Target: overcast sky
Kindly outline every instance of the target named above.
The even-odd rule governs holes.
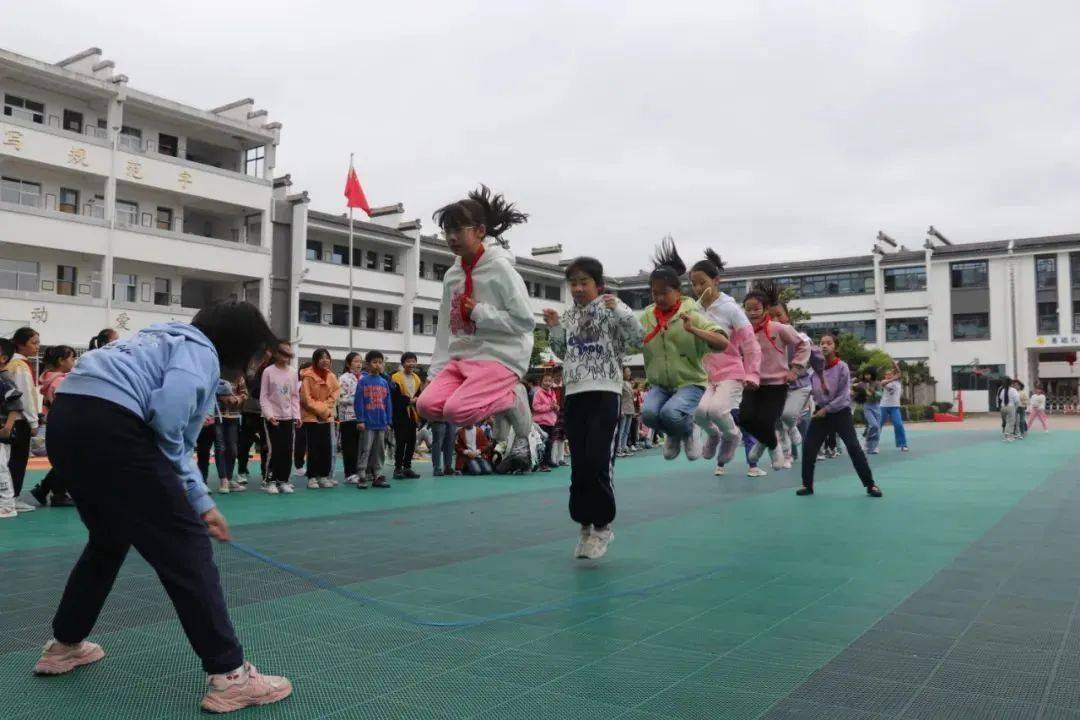
[[[508,235],[519,255],[534,246],[562,242],[568,254],[595,254],[616,274],[642,269],[657,239],[671,232],[689,260],[711,243],[730,264],[867,253],[879,228],[911,247],[920,246],[930,223],[957,242],[1080,232],[1080,64],[1076,49],[1080,2],[801,2],[796,0],[741,2],[463,2],[248,2],[192,0],[171,4],[52,0],[22,4],[0,24],[0,46],[50,63],[96,44],[136,88],[207,109],[248,95],[284,125],[277,172],[291,172],[296,188],[310,190],[315,209],[338,213],[350,150],[371,204],[405,203],[407,217],[421,217],[430,232],[432,210],[484,181],[532,213],[530,223]]]

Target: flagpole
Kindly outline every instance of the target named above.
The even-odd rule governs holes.
[[[349,269],[348,288],[348,309],[349,345],[348,352],[354,351],[353,336],[354,321],[353,300],[353,272],[354,260],[353,237],[353,219],[354,209],[350,201],[349,214],[349,240],[348,244],[349,250],[348,265]],[[353,166],[353,154],[350,152],[350,172],[352,172]]]

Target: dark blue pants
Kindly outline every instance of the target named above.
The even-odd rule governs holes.
[[[131,546],[154,568],[173,603],[190,644],[201,659],[206,673],[227,673],[243,665],[243,653],[230,621],[206,526],[192,508],[175,470],[158,448],[154,432],[143,420],[116,404],[95,397],[59,394],[50,412],[49,445],[51,462],[67,480],[81,518],[89,532],[89,541],[71,573],[52,624],[55,638],[63,643],[77,643],[89,636]]]

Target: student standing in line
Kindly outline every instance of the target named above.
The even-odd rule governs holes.
[[[878,445],[880,440],[881,424],[881,406],[882,390],[876,379],[876,370],[871,367],[864,372],[862,380],[854,389],[855,400],[862,405],[865,428],[864,435],[867,454],[879,454]]]
[[[421,419],[416,407],[417,400],[421,393],[424,381],[416,371],[417,357],[413,352],[406,352],[401,356],[400,369],[390,377],[391,402],[393,409],[393,430],[395,441],[395,464],[393,476],[395,480],[408,479],[416,479],[421,477],[411,468],[416,447],[417,427]]]
[[[347,484],[355,485],[360,481],[357,466],[360,436],[355,414],[355,396],[362,370],[362,356],[357,352],[349,352],[345,358],[345,368],[339,378],[340,392],[337,399],[337,409],[345,478]]]
[[[292,348],[288,342],[282,341],[276,346],[272,365],[264,367],[261,377],[260,406],[267,447],[266,472],[264,488],[268,494],[291,494],[295,490],[291,481],[294,457],[294,446],[298,432],[302,425],[301,415],[299,378],[291,365],[294,356]]]
[[[882,420],[882,429],[886,420],[893,424],[895,445],[901,451],[906,453],[909,449],[901,409],[901,373],[898,363],[894,362],[893,368],[887,372],[882,382],[882,398],[881,402]]]
[[[38,426],[41,409],[41,400],[37,385],[36,373],[29,360],[38,356],[40,348],[40,337],[38,332],[29,327],[23,327],[16,330],[11,339],[16,351],[4,368],[20,393],[24,416],[15,422],[11,438],[10,458],[8,462],[8,467],[13,483],[16,512],[23,513],[34,511],[34,506],[19,500],[23,485],[30,454],[31,439],[38,434]]]
[[[632,382],[632,373],[630,367],[624,367],[620,411],[620,420],[616,456],[625,457],[631,454],[630,445],[630,432],[635,411],[634,402],[634,388]]]
[[[723,474],[724,466],[731,461],[741,441],[741,432],[732,412],[739,407],[745,387],[757,389],[760,379],[761,350],[755,337],[753,327],[743,310],[734,299],[719,289],[720,275],[724,265],[718,254],[711,249],[706,249],[706,259],[695,264],[690,271],[690,279],[695,294],[707,317],[719,326],[731,340],[724,352],[706,354],[702,364],[708,373],[709,383],[694,415],[695,422],[707,435],[702,454],[706,459],[712,459],[719,449],[716,474]]]
[[[193,445],[205,417],[211,413],[221,375],[234,379],[263,358],[277,341],[258,309],[246,302],[226,301],[200,310],[189,324],[176,322],[154,325],[126,339],[86,354],[62,385],[50,413],[50,457],[67,482],[89,535],[86,547],[73,568],[52,624],[53,635],[33,670],[38,675],[60,675],[103,659],[103,647],[87,640],[132,546],[155,570],[177,612],[183,630],[209,678],[201,705],[204,710],[221,713],[281,701],[293,691],[287,678],[261,675],[245,657],[230,620],[210,539],[231,540],[228,523],[215,506],[192,460]]]
[[[795,491],[798,496],[814,495],[814,474],[818,451],[828,430],[834,430],[847,449],[853,465],[868,495],[875,498],[883,497],[880,488],[875,484],[871,470],[859,442],[855,428],[851,408],[851,391],[850,372],[846,363],[837,356],[836,339],[831,335],[825,335],[819,340],[824,359],[824,370],[812,376],[812,391],[817,409],[813,415],[801,462],[803,487]]]
[[[694,432],[694,416],[708,383],[708,374],[701,364],[708,354],[725,351],[728,346],[728,338],[721,327],[701,313],[698,303],[682,294],[685,266],[672,240],[666,238],[657,250],[649,280],[653,303],[643,311],[639,319],[644,329],[643,350],[646,373],[650,386],[642,412],[642,421],[655,431],[665,435],[664,458],[673,461],[683,449],[688,460],[697,460],[702,455],[702,446]]]
[[[579,257],[568,265],[565,272],[574,303],[562,317],[553,309],[545,309],[544,318],[549,330],[552,351],[563,360],[566,392],[566,429],[571,451],[571,479],[569,505],[571,519],[580,525],[579,540],[574,553],[577,558],[595,559],[604,555],[615,536],[611,528],[616,512],[613,477],[621,405],[624,356],[639,346],[645,332],[632,311],[613,294],[604,294],[603,266],[595,258]]]
[[[1010,378],[1005,377],[1002,381],[997,397],[998,404],[1001,412],[1003,423],[1003,441],[1010,442],[1017,438],[1016,422],[1019,404],[1019,394]]]
[[[365,369],[358,384],[355,397],[354,409],[358,428],[360,432],[360,444],[358,456],[358,472],[361,476],[357,484],[358,489],[391,487],[382,471],[384,463],[387,431],[392,426],[393,412],[390,385],[384,375],[385,358],[381,352],[372,350],[365,357]]]
[[[1044,389],[1041,384],[1037,384],[1029,402],[1029,412],[1027,420],[1028,425],[1033,425],[1036,419],[1040,422],[1045,432],[1048,432],[1046,409],[1046,397]]]
[[[1012,382],[1018,394],[1018,404],[1016,424],[1018,439],[1025,439],[1028,431],[1027,416],[1027,411],[1030,398],[1023,383],[1018,378]]]
[[[333,459],[335,455],[333,437],[337,396],[340,390],[338,381],[331,371],[331,355],[325,348],[319,348],[313,353],[312,364],[301,376],[301,410],[307,442],[307,489],[333,488],[337,483],[332,476]]]
[[[262,481],[262,487],[265,487],[268,474],[267,463],[267,455],[268,451],[264,431],[264,424],[260,408],[262,373],[271,360],[259,366],[256,371],[245,376],[246,397],[241,408],[241,418],[237,460],[237,482],[246,487],[249,483],[249,471],[250,453],[253,447],[257,448],[260,458],[260,470]]]

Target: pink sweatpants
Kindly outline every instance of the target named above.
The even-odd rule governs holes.
[[[1047,416],[1044,410],[1036,409],[1032,409],[1028,411],[1027,418],[1027,423],[1029,428],[1033,428],[1034,420],[1038,420],[1042,425],[1043,429],[1047,431]]]
[[[495,360],[451,360],[420,395],[416,404],[420,414],[429,421],[448,422],[458,426],[474,425],[489,417],[503,412],[511,408],[515,402],[514,390],[519,381],[517,374]]]

